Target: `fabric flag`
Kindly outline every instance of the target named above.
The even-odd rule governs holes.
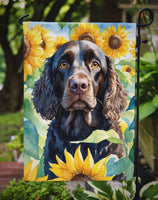
[[[132,23],[85,23],[29,22],[23,22],[24,42],[24,180],[29,181],[44,181],[48,180],[55,181],[91,180],[98,181],[130,180],[133,178],[134,164],[134,142],[135,116],[134,112],[135,104],[135,88],[136,24]]]

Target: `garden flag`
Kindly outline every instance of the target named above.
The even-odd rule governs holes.
[[[129,180],[133,178],[134,164],[134,133],[135,125],[134,121],[135,95],[135,68],[136,24],[132,23],[85,23],[29,22],[23,22],[24,40],[24,180],[29,181],[58,181],[89,180],[100,181]]]

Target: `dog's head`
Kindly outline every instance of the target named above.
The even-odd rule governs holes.
[[[45,119],[50,119],[56,116],[57,109],[59,102],[66,111],[72,112],[76,110],[82,110],[85,112],[89,112],[93,111],[98,101],[103,107],[102,112],[110,122],[118,121],[120,115],[125,108],[126,104],[126,98],[127,94],[123,87],[115,70],[113,64],[112,59],[104,55],[102,51],[98,46],[91,42],[84,40],[81,41],[71,41],[67,43],[60,47],[52,57],[47,59],[45,69],[39,80],[35,83],[35,87],[33,91],[33,102],[36,109]]]

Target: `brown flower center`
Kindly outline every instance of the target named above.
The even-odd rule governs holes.
[[[42,37],[42,43],[40,45],[44,50],[46,46],[46,43],[43,36]]]
[[[95,39],[94,39],[93,35],[87,32],[83,33],[78,37],[78,40],[87,40],[92,42],[95,43]]]
[[[79,175],[75,175],[71,180],[72,181],[92,181],[90,177],[87,176],[82,174],[77,174]]]
[[[24,60],[28,58],[30,53],[31,47],[29,42],[25,37],[24,40]]]
[[[122,40],[120,36],[115,34],[113,36],[112,34],[110,38],[109,39],[109,44],[110,48],[114,49],[118,49],[122,44]]]
[[[126,68],[126,72],[130,73],[132,70],[130,66]]]

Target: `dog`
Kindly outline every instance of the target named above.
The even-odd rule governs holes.
[[[114,68],[112,59],[106,56],[98,46],[92,42],[84,40],[72,41],[66,43],[59,48],[52,57],[48,58],[43,72],[40,78],[35,84],[33,92],[33,103],[37,112],[41,114],[42,118],[52,120],[49,126],[46,142],[44,149],[44,170],[46,175],[50,175],[48,179],[52,179],[56,177],[49,169],[50,167],[49,163],[57,163],[56,158],[56,154],[65,163],[64,148],[73,156],[79,144],[81,146],[81,151],[84,159],[86,158],[88,147],[93,155],[94,163],[111,154],[116,154],[120,158],[125,156],[124,148],[119,144],[113,144],[106,140],[103,141],[98,144],[88,143],[72,143],[72,141],[80,141],[86,138],[96,129],[108,130],[113,129],[117,132],[121,140],[124,141],[118,120],[126,107],[127,93],[120,81],[119,77]]]

